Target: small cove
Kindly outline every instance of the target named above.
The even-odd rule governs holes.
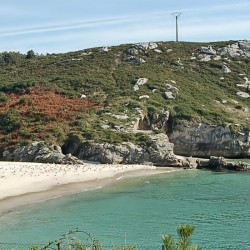
[[[191,170],[158,175],[121,180],[109,186],[44,202],[21,207],[6,214],[0,218],[0,242],[45,243],[60,238],[62,234],[73,228],[79,227],[101,241],[102,245],[124,244],[125,233],[127,244],[161,246],[161,234],[176,234],[176,227],[180,224],[192,224],[196,228],[193,237],[193,242],[200,245],[205,249],[250,249],[249,231],[250,211],[250,173],[218,173],[207,171]]]

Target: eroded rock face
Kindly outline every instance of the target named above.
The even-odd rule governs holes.
[[[169,142],[167,135],[163,134],[155,134],[150,136],[150,140],[146,142],[139,145],[136,145],[130,142],[125,142],[121,144],[117,145],[106,143],[102,144],[89,142],[83,142],[79,147],[80,149],[77,155],[78,158],[83,160],[96,161],[107,164],[117,163],[130,164],[138,164],[147,162],[151,162],[155,165],[174,166],[182,166],[182,161],[176,158],[173,152],[173,144]]]
[[[149,110],[148,114],[144,114],[141,110],[141,112],[137,114],[139,114],[138,120],[134,127],[134,130],[157,130],[162,129],[165,131],[167,130],[170,113],[168,110],[162,109],[161,112],[150,112]]]
[[[216,156],[231,157],[250,157],[250,137],[249,132],[239,133],[233,134],[228,127],[218,126],[211,126],[204,124],[198,124],[186,122],[181,123],[183,124],[179,124],[174,127],[173,132],[169,136],[169,140],[175,145],[174,149],[174,153],[180,155],[202,157],[208,157],[212,155]]]
[[[33,143],[27,146],[21,146],[17,147],[14,151],[11,152],[7,150],[3,152],[3,160],[10,161],[32,162],[48,163],[65,164],[82,164],[83,162],[70,154],[64,155],[62,152],[61,147],[50,143],[40,142],[33,142]]]

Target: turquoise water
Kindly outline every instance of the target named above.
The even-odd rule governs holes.
[[[70,196],[22,207],[12,211],[0,217],[0,242],[45,243],[59,238],[64,233],[73,228],[78,227],[100,240],[103,245],[124,244],[126,235],[127,244],[161,246],[161,234],[172,234],[176,237],[176,229],[179,224],[191,224],[195,226],[195,230],[192,242],[203,247],[203,249],[234,249],[243,250],[250,249],[250,173],[219,173],[195,170],[196,171],[184,171],[148,177],[142,177],[130,180],[120,180],[110,186]]]

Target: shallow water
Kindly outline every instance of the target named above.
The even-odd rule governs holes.
[[[59,238],[64,233],[73,228],[77,227],[89,233],[104,245],[116,245],[125,243],[146,246],[161,246],[161,234],[172,234],[176,237],[176,229],[179,224],[191,224],[195,226],[195,230],[192,242],[203,247],[203,249],[250,249],[250,173],[218,173],[206,171],[192,170],[139,178],[127,180],[121,179],[114,184],[103,188],[18,208],[0,217],[0,242],[45,243]]]

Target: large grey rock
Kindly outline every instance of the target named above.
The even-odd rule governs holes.
[[[238,48],[234,47],[230,48],[232,47],[221,47],[223,48],[219,48],[218,51],[221,55],[227,55],[231,57],[239,57],[244,55],[244,52]]]
[[[164,53],[162,51],[158,49],[154,49],[155,52],[160,53]]]
[[[169,91],[166,91],[165,94],[166,99],[169,100],[173,100],[176,98],[173,97],[173,93]]]
[[[126,50],[126,53],[130,55],[135,56],[139,54],[139,50],[135,48],[130,48]]]
[[[135,92],[136,91],[139,90],[139,86],[143,85],[147,83],[149,79],[147,78],[139,78],[136,82],[133,88]]]
[[[203,46],[203,48],[202,46],[200,52],[204,54],[211,55],[216,55],[216,50],[213,49],[212,46],[206,46],[208,47]]]
[[[238,94],[237,95],[243,98],[250,98],[250,94],[249,94],[245,92],[240,91],[236,93]]]
[[[173,86],[170,84],[166,83],[165,85],[166,89],[173,93],[174,93],[178,94],[179,90],[178,88]]]
[[[134,92],[135,91],[138,91],[139,89],[139,87],[136,83],[133,87]]]
[[[225,65],[222,66],[222,71],[225,73],[230,73],[232,71]]]
[[[136,82],[136,84],[140,86],[141,85],[143,85],[148,82],[149,79],[147,78],[139,78]]]
[[[212,55],[203,54],[199,54],[198,57],[199,60],[200,58],[200,61],[206,62],[211,61],[212,57]]]
[[[143,43],[135,44],[135,47],[139,49],[146,50],[150,50],[155,49],[159,46],[155,43],[153,42],[145,42]]]
[[[146,61],[144,59],[133,56],[131,56],[127,58],[124,60],[131,63],[145,63]]]
[[[235,133],[231,132],[230,128],[221,126],[215,126],[204,124],[198,124],[190,122],[184,121],[182,123],[175,125],[172,132],[169,137],[170,142],[175,143],[174,152],[179,155],[191,156],[202,157],[208,157],[212,155],[216,156],[231,157],[250,157],[250,143],[249,132],[245,131],[241,131],[241,133]]]
[[[250,89],[250,83],[245,83],[243,84],[236,84],[236,86],[243,89],[248,92]]]

